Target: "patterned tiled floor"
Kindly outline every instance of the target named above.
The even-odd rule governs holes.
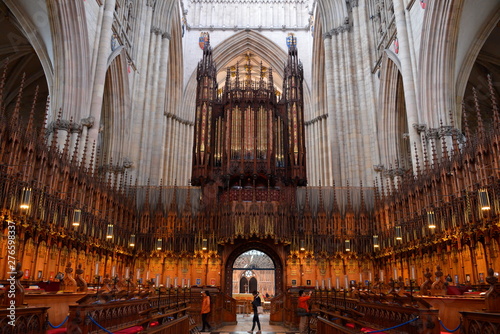
[[[203,332],[201,333],[224,334],[247,334],[251,330],[252,326],[252,321],[253,315],[237,315],[237,325],[224,326],[223,328],[215,329],[211,332]],[[281,326],[271,325],[269,323],[269,314],[265,314],[258,316],[261,324],[261,334],[299,334],[298,331],[294,331],[285,327]],[[257,332],[256,328],[253,333],[256,334]]]

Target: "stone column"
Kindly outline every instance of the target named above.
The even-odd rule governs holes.
[[[325,68],[324,68],[326,76],[326,97],[324,97],[325,105],[324,113],[328,115],[328,117],[325,121],[327,134],[328,138],[327,147],[329,167],[331,170],[329,177],[322,180],[323,185],[333,185],[334,174],[337,169],[333,164],[333,162],[338,154],[338,150],[334,132],[335,134],[335,118],[334,113],[336,108],[334,91],[335,89],[333,81],[334,71],[333,60],[332,35],[329,33],[325,35],[324,41],[325,51]]]
[[[153,10],[152,5],[149,1],[142,10],[140,16],[142,23],[141,29],[143,33],[137,47],[142,52],[138,52],[138,58],[136,63],[140,74],[136,76],[133,84],[132,113],[130,128],[131,130],[127,145],[128,153],[136,169],[135,171],[139,176],[141,169],[141,151],[143,147],[143,135],[145,130],[144,127],[145,122],[144,117],[144,102],[146,98],[146,84],[148,65],[148,57],[151,34],[150,32]],[[139,180],[141,183],[143,180]]]
[[[413,126],[415,124],[419,124],[417,103],[416,102],[416,95],[410,52],[410,48],[405,17],[405,9],[403,0],[394,0],[395,24],[396,22],[397,35],[399,43],[399,58],[401,63],[403,84],[405,95],[405,102],[407,114],[408,127],[411,147],[414,148],[413,143],[416,143],[418,156],[422,157],[422,150],[420,136],[417,131]],[[416,167],[416,162],[415,151],[413,148],[411,152],[413,168],[415,171]]]
[[[96,68],[91,99],[90,116],[94,118],[95,122],[93,127],[88,130],[90,142],[97,142],[99,131],[103,97],[107,67],[107,63],[110,52],[111,52],[110,45],[112,34],[112,28],[114,12],[116,0],[106,0],[104,6],[103,18],[99,46],[99,50],[96,62]]]
[[[159,75],[158,79],[157,92],[154,121],[151,127],[152,131],[152,142],[156,148],[151,157],[151,175],[154,179],[158,179],[162,178],[162,161],[164,160],[165,150],[165,104],[169,56],[170,36],[168,33],[164,33],[161,37],[161,47],[159,63],[160,63],[158,71]],[[172,81],[175,78],[169,77]]]

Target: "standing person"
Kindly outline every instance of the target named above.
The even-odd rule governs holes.
[[[252,293],[254,297],[253,302],[252,300],[253,313],[254,311],[252,330],[247,332],[249,333],[253,333],[256,323],[258,327],[258,329],[257,333],[261,333],[261,327],[259,319],[258,308],[260,306],[262,306],[261,301],[261,299],[258,292],[257,291],[253,291]]]
[[[211,332],[211,327],[207,319],[210,312],[210,305],[211,303],[209,291],[203,291],[201,292],[202,296],[202,304],[201,308],[202,322],[202,328],[201,332],[205,332],[205,328],[207,328],[209,332],[210,330]]]
[[[297,312],[300,317],[299,330],[300,333],[303,334],[307,333],[307,325],[309,313],[309,308],[308,301],[311,297],[312,290],[307,294],[305,294],[304,290],[299,290],[298,305],[297,304],[298,311],[299,312]]]

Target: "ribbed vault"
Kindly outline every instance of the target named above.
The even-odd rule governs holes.
[[[323,27],[324,32],[328,32],[335,28],[340,26],[344,24],[345,20],[348,16],[346,1],[340,0],[318,0],[317,7],[318,12],[320,12],[321,16],[321,20]]]

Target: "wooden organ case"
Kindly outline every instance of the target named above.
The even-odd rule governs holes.
[[[239,65],[228,69],[224,87],[219,90],[217,82],[217,69],[212,57],[212,49],[207,42],[201,60],[198,65],[197,78],[196,116],[193,155],[192,185],[204,187],[204,193],[216,191],[220,200],[239,196],[240,200],[255,201],[263,201],[260,195],[267,196],[266,192],[241,192],[237,195],[233,193],[235,189],[281,189],[306,185],[306,171],[303,105],[303,67],[299,61],[296,46],[290,46],[284,71],[283,92],[279,92],[274,85],[272,69],[260,65],[259,74],[252,77],[250,61],[241,70]]]

